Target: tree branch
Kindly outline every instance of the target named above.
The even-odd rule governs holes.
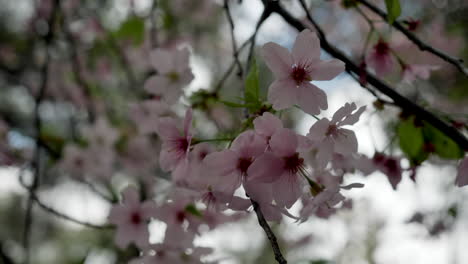
[[[274,253],[276,261],[280,264],[287,264],[287,262],[285,258],[284,258],[282,254],[275,235],[273,232],[265,219],[260,207],[258,203],[251,199],[250,199],[254,210],[257,216],[257,217],[259,224],[263,229],[266,234]]]
[[[380,92],[392,99],[395,104],[402,109],[417,116],[421,119],[426,121],[456,142],[464,151],[468,150],[468,141],[463,134],[453,127],[447,124],[430,112],[401,95],[397,92],[389,85],[368,71],[363,71],[367,76],[367,82]],[[359,75],[362,69],[341,51],[327,41],[324,31],[321,28],[311,16],[309,12],[305,8],[308,20],[312,23],[316,30],[321,41],[321,47],[332,56],[342,61],[346,64],[346,71],[349,73],[353,73]],[[270,5],[274,12],[281,16],[289,25],[300,31],[306,29],[306,26],[300,21],[294,17],[276,1],[267,0],[263,0],[264,4]]]
[[[243,69],[237,53],[237,46],[234,31],[235,28],[233,19],[230,10],[228,0],[224,0],[223,8],[224,8],[230,27],[231,38],[232,42],[233,52],[234,61],[236,62],[238,69],[238,73],[236,74],[240,77],[244,76],[243,75]]]
[[[60,0],[54,0],[51,13],[47,22],[49,31],[47,33],[44,37],[45,47],[45,54],[44,62],[41,69],[41,80],[38,92],[35,98],[34,114],[35,140],[35,148],[33,156],[33,162],[34,170],[33,181],[29,195],[25,216],[23,239],[23,245],[26,252],[25,263],[29,263],[30,251],[30,232],[33,221],[32,214],[34,196],[34,192],[38,187],[40,183],[41,173],[41,148],[42,150],[41,133],[42,121],[40,115],[40,106],[44,98],[48,82],[49,74],[49,62],[50,58],[49,51],[54,35],[54,25],[57,20],[59,11]]]
[[[447,62],[453,65],[462,73],[466,76],[468,76],[468,70],[463,64],[463,60],[449,55],[438,49],[437,49],[426,43],[419,38],[413,33],[406,28],[398,21],[393,21],[395,22],[391,25],[405,35],[406,37],[416,45],[417,45],[420,50],[429,52]],[[386,21],[387,19],[387,14],[382,10],[373,4],[366,0],[357,0],[371,10],[379,16]]]

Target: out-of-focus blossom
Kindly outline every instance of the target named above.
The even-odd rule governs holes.
[[[132,242],[140,248],[146,248],[149,244],[149,239],[148,222],[156,209],[156,204],[152,201],[146,201],[142,203],[140,202],[138,190],[133,187],[128,187],[122,192],[123,198],[122,203],[115,205],[112,207],[108,217],[110,222],[117,226],[115,241],[116,245],[121,248],[125,248]]]
[[[130,105],[130,114],[132,119],[137,127],[138,131],[142,134],[146,134],[155,133],[157,130],[158,119],[165,116],[169,116],[171,112],[169,105],[162,101],[154,99],[150,100],[146,100],[142,102],[137,104],[137,103]]]
[[[194,77],[189,65],[189,52],[187,48],[169,51],[170,50],[157,49],[151,52],[151,63],[157,72],[157,74],[149,78],[144,85],[146,91],[154,95],[159,97],[168,104],[172,104],[176,102],[182,94],[182,88],[190,83]]]
[[[183,123],[183,129],[180,129],[178,121],[172,118],[162,118],[158,120],[157,132],[162,141],[162,145],[159,159],[161,168],[166,171],[172,171],[178,166],[180,162],[188,157],[188,155],[192,138],[191,130],[192,120],[192,109],[187,109]]]
[[[380,38],[379,41],[373,47],[373,48],[366,58],[366,63],[372,68],[373,68],[378,76],[383,76],[391,72],[395,64],[394,60],[389,44]]]
[[[434,65],[418,65],[415,64],[411,65],[405,65],[404,68],[402,76],[402,81],[407,83],[411,83],[417,79],[418,78],[423,80],[427,80],[430,76],[431,71],[436,70],[440,68],[440,66]]]
[[[287,108],[297,104],[307,113],[315,115],[320,113],[320,109],[327,109],[328,106],[326,94],[320,89],[309,82],[313,80],[323,81],[332,79],[344,70],[344,63],[335,59],[324,61],[320,60],[320,43],[317,35],[309,30],[303,30],[297,37],[291,53],[285,48],[274,43],[270,42],[264,45],[262,49],[262,54],[267,65],[274,74],[276,80],[269,86],[268,97],[268,101],[273,104],[274,109],[279,110]]]
[[[402,179],[402,169],[400,163],[400,159],[399,159],[395,157],[387,156],[381,153],[376,152],[373,158],[374,163],[378,169],[384,173],[387,177],[394,190],[396,190],[397,186]]]

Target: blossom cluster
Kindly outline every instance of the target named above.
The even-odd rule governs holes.
[[[364,187],[361,183],[345,183],[345,175],[358,171],[365,175],[378,170],[385,173],[394,189],[400,181],[402,172],[399,159],[378,153],[372,159],[358,153],[358,142],[354,131],[349,128],[358,122],[366,107],[357,107],[355,103],[347,103],[336,111],[330,118],[316,116],[328,108],[327,96],[325,92],[310,82],[331,80],[344,70],[344,63],[335,59],[325,61],[320,59],[320,42],[316,34],[306,29],[298,35],[291,51],[272,42],[263,45],[261,54],[268,68],[273,72],[275,79],[269,87],[266,105],[272,105],[252,114],[250,124],[244,128],[233,138],[225,139],[229,143],[224,149],[218,144],[211,144],[212,139],[204,140],[199,138],[193,126],[194,110],[188,107],[183,118],[179,118],[173,107],[183,94],[183,88],[189,84],[194,77],[189,65],[189,49],[156,49],[151,53],[150,60],[155,73],[144,83],[144,90],[149,94],[148,99],[129,106],[130,115],[135,126],[135,136],[119,136],[111,126],[101,119],[84,132],[87,142],[84,146],[71,145],[66,148],[62,166],[81,178],[108,179],[112,173],[111,166],[120,159],[125,169],[139,175],[147,185],[140,189],[129,187],[123,190],[121,202],[112,207],[108,219],[117,229],[115,236],[116,245],[123,249],[133,243],[141,251],[141,255],[130,263],[183,263],[200,263],[202,257],[211,254],[211,249],[194,245],[194,238],[201,234],[202,225],[212,229],[224,223],[246,217],[254,202],[258,204],[266,220],[279,222],[285,216],[299,222],[304,222],[312,216],[327,218],[341,208],[348,208],[353,204],[341,190]],[[294,129],[286,127],[280,117],[281,111],[294,106],[317,118],[306,135],[298,134]],[[155,199],[153,175],[147,171],[160,169],[173,184],[171,191],[161,199]],[[154,220],[166,223],[165,238],[159,243],[150,243],[149,223]],[[102,155],[103,150],[124,145],[117,154]],[[387,58],[381,58],[385,63],[376,66],[376,71],[383,71],[390,63]],[[466,185],[466,177],[459,176],[457,184]],[[369,59],[377,63],[382,53]],[[385,46],[382,42],[376,49],[381,53]],[[294,204],[302,204],[299,210],[291,210]],[[156,134],[159,144],[154,143]],[[466,168],[466,162],[460,166]],[[235,213],[226,214],[227,210]]]

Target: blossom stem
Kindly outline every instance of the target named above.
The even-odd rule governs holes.
[[[268,224],[261,210],[260,205],[256,202],[254,200],[250,199],[254,210],[257,216],[258,221],[260,226],[262,227],[267,236],[268,240],[269,240],[275,256],[276,261],[280,264],[287,264],[286,260],[283,256],[281,252],[281,250],[278,244],[277,239],[275,235]]]

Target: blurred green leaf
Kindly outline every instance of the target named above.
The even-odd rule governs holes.
[[[145,29],[144,24],[144,20],[138,17],[134,16],[132,16],[122,23],[120,27],[115,33],[115,37],[119,39],[130,39],[132,40],[134,45],[139,45],[143,43],[144,39],[144,33]]]
[[[185,211],[193,215],[198,217],[202,217],[202,213],[192,204],[190,204],[185,207]]]
[[[427,123],[425,123],[423,128],[423,132],[426,142],[431,143],[434,147],[434,153],[442,158],[449,159],[461,159],[464,155],[464,151],[450,138],[431,125]]]
[[[262,103],[260,99],[259,82],[259,77],[257,64],[255,60],[256,59],[253,59],[251,68],[246,78],[245,83],[245,102],[250,105],[249,109],[253,112],[260,108],[262,105]]]
[[[411,117],[399,123],[397,130],[397,135],[399,140],[399,144],[401,149],[413,164],[419,164],[425,160],[429,155],[423,150],[424,144],[424,138],[423,131],[421,126],[415,126],[414,121],[414,117]]]
[[[387,10],[387,19],[389,23],[389,24],[393,24],[393,23],[401,14],[401,8],[399,0],[385,0],[385,2]]]

